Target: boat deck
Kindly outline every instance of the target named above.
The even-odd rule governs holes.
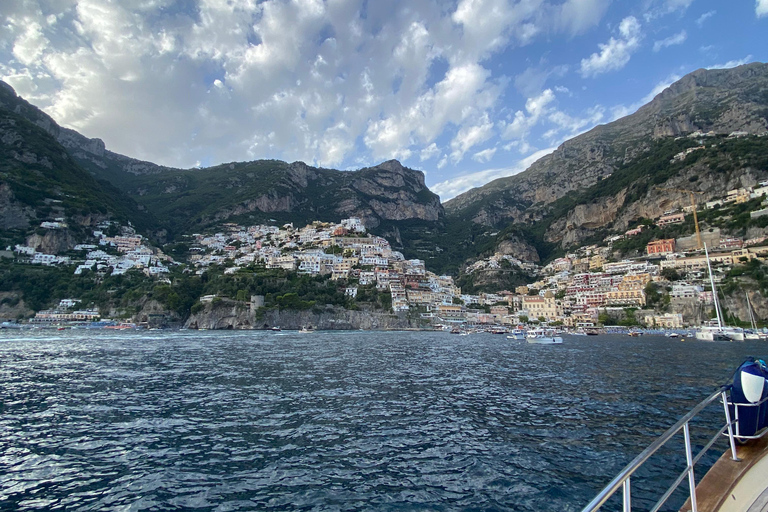
[[[732,461],[730,449],[721,456],[696,487],[697,507],[699,512],[768,512],[768,436],[737,447],[737,455],[742,461]],[[690,497],[679,512],[691,512]]]

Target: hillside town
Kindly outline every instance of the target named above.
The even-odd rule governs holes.
[[[509,290],[475,294],[463,293],[450,276],[431,273],[422,259],[407,259],[384,238],[369,234],[359,218],[347,218],[338,223],[316,221],[303,227],[265,225],[243,226],[229,222],[214,234],[189,235],[189,271],[201,276],[213,267],[222,268],[225,275],[246,271],[252,265],[335,280],[353,302],[360,286],[374,286],[378,292],[390,294],[392,311],[397,314],[415,314],[427,324],[447,326],[461,324],[515,325],[533,322],[574,328],[599,324],[601,314],[619,318],[629,310],[638,312],[637,323],[649,327],[679,329],[696,323],[699,312],[712,309],[713,299],[707,268],[706,246],[715,284],[733,266],[768,256],[764,237],[745,240],[722,236],[718,228],[686,237],[653,240],[647,243],[643,256],[616,260],[613,245],[641,234],[647,226],[642,224],[619,235],[607,236],[602,244],[584,246],[542,266],[500,253],[469,263],[461,272],[468,274],[509,270],[533,277],[532,282]],[[93,233],[94,243],[74,246],[77,257],[42,253],[18,244],[14,250],[20,263],[74,266],[75,276],[90,272],[119,276],[133,269],[167,284],[170,267],[178,264],[131,228],[104,222]],[[45,324],[99,319],[96,309],[75,309],[77,298],[63,299],[57,308],[37,312],[33,322]],[[706,209],[741,203],[767,195],[768,183],[761,183],[758,187],[733,190],[720,200],[707,202]],[[690,207],[667,212],[652,221],[660,227],[684,223]],[[651,303],[649,296],[659,290],[665,291],[666,304]],[[40,227],[50,231],[65,228],[63,222],[48,222]],[[760,208],[750,213],[753,218],[768,214],[765,200]],[[213,297],[200,298],[209,303]]]

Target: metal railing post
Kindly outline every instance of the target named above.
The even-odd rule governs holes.
[[[732,456],[733,461],[739,462],[740,460],[737,456],[735,441],[733,431],[733,427],[729,409],[728,404],[726,392],[722,390],[721,396],[728,428],[728,434]]]
[[[630,481],[630,477],[627,477],[624,481],[622,485],[623,491],[623,512],[631,512],[631,494]]]
[[[691,508],[691,512],[697,512],[696,485],[693,464],[693,459],[690,435],[689,423],[687,421],[683,427],[684,432],[686,456],[688,476],[690,492]]]

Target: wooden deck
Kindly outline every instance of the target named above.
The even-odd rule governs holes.
[[[742,460],[738,462],[732,460],[730,450],[726,451],[701,480],[696,489],[698,512],[768,512],[768,435],[743,446],[737,446],[737,456]],[[690,497],[679,512],[691,512]]]

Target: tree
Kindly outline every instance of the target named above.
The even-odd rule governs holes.
[[[672,268],[666,268],[661,271],[661,276],[670,281],[678,281],[682,278],[676,269]]]
[[[646,302],[647,306],[653,307],[660,301],[661,295],[658,290],[658,286],[655,282],[651,281],[645,286]]]

